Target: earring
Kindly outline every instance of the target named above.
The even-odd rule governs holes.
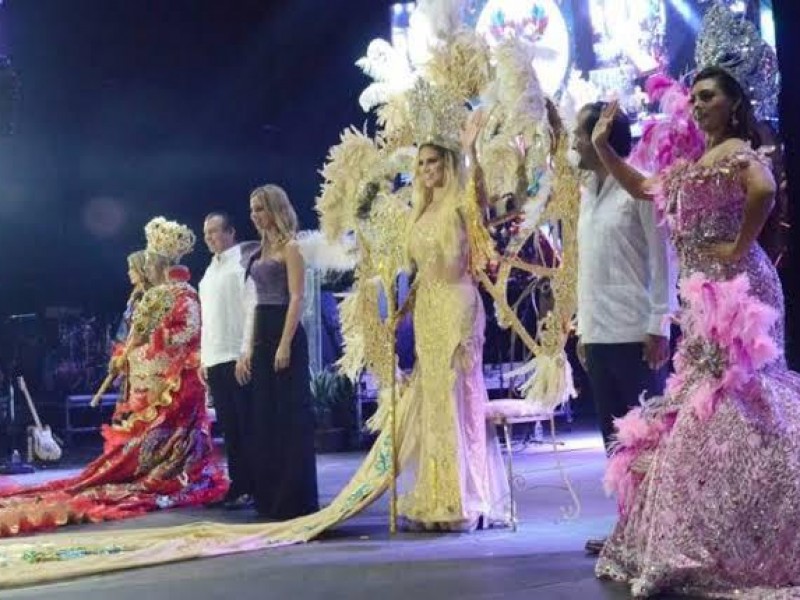
[[[737,116],[734,114],[733,113],[731,123],[734,128],[738,127],[739,123]]]

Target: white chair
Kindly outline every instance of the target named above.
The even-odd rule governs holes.
[[[517,399],[499,399],[490,401],[487,406],[486,413],[487,421],[503,428],[506,453],[506,470],[509,488],[509,499],[512,531],[516,531],[518,522],[515,489],[518,484],[521,488],[525,482],[524,477],[514,474],[512,440],[514,426],[520,424],[540,424],[544,422],[550,422],[550,435],[554,453],[558,451],[558,442],[555,436],[555,418],[558,413],[550,410],[543,410],[529,401]],[[556,461],[564,479],[565,487],[572,496],[575,508],[573,512],[576,516],[580,509],[577,497],[557,457]]]

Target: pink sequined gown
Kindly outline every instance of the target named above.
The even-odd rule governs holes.
[[[722,265],[699,251],[700,243],[732,241],[741,226],[745,196],[739,175],[749,160],[765,160],[753,151],[740,151],[707,167],[678,162],[661,178],[663,207],[681,261],[682,279],[700,274],[712,282],[729,281],[744,273],[749,280],[751,296],[779,312],[779,317],[767,334],[780,350],[779,357],[758,368],[747,383],[749,394],[725,394],[707,417],[702,419],[687,400],[699,380],[708,375],[709,356],[689,348],[694,332],[684,330],[679,353],[684,356],[659,412],[670,412],[667,429],[658,439],[636,487],[596,565],[597,576],[629,583],[635,598],[673,591],[702,597],[759,599],[800,597],[800,571],[800,375],[787,370],[783,353],[783,293],[775,270],[760,246],[753,247],[744,259],[735,264]]]

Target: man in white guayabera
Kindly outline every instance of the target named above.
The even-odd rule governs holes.
[[[582,200],[578,228],[578,355],[587,372],[606,451],[610,447],[614,419],[622,416],[639,403],[640,395],[651,396],[663,393],[670,352],[670,316],[677,306],[675,272],[666,233],[658,224],[653,203],[635,200],[607,173],[591,142],[591,134],[604,106],[602,102],[585,105],[578,114],[573,143],[573,159],[587,174]],[[620,112],[613,122],[610,142],[620,156],[628,156],[631,150],[632,138],[629,119]],[[596,553],[602,545],[602,540],[590,540],[586,549]]]
[[[235,367],[242,350],[250,299],[246,286],[244,260],[241,246],[236,243],[236,233],[229,216],[222,212],[212,212],[204,220],[204,239],[213,256],[199,285],[202,321],[201,332],[201,377],[211,393],[219,425],[224,438],[227,457],[230,488],[223,502],[227,509],[245,508],[251,505],[252,479],[248,458],[249,454],[250,394],[236,379]]]

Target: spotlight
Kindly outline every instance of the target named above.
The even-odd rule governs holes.
[[[730,6],[731,11],[738,14],[744,14],[747,8],[745,0],[737,0],[732,2]]]
[[[700,18],[694,9],[687,0],[670,0],[670,3],[683,20],[688,24],[696,31],[698,31],[700,27]]]

